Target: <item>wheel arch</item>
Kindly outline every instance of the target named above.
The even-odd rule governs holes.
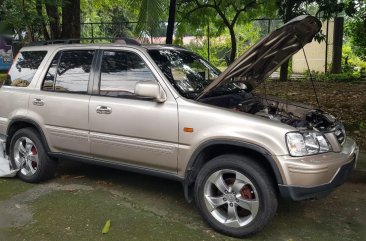
[[[6,136],[7,134],[6,143],[6,153],[9,154],[10,144],[11,140],[13,136],[19,129],[28,128],[32,128],[36,130],[38,132],[45,147],[47,152],[50,152],[49,146],[48,146],[46,138],[42,129],[39,124],[32,120],[27,118],[16,118],[11,120],[8,126]]]
[[[275,161],[269,151],[257,145],[250,143],[238,141],[230,140],[211,140],[202,144],[195,150],[190,159],[187,166],[186,170],[183,184],[185,197],[188,202],[191,202],[193,199],[193,188],[195,181],[200,169],[208,162],[215,157],[220,155],[233,153],[251,157],[260,160],[259,163],[277,184],[282,184],[283,180],[280,172]]]

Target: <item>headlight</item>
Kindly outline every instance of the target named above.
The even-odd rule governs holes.
[[[288,149],[291,156],[303,156],[322,153],[327,152],[331,150],[331,148],[327,140],[324,135],[319,132],[306,132],[302,133],[298,132],[291,132],[286,134],[286,140]]]

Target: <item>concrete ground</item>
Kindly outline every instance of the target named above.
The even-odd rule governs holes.
[[[207,226],[200,217],[194,205],[185,202],[181,185],[176,182],[101,167],[66,161],[62,161],[56,178],[46,183],[36,185],[24,183],[16,179],[0,179],[0,241],[23,240],[161,240],[235,240],[219,234]],[[366,154],[361,154],[359,163],[350,180],[327,197],[316,201],[290,202],[280,201],[279,209],[273,221],[260,233],[247,240],[323,240],[366,240]],[[111,219],[111,227],[109,233],[103,235],[101,231],[107,219]]]

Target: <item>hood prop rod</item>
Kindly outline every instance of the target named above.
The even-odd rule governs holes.
[[[316,100],[318,108],[319,110],[320,108],[320,106],[318,97],[315,86],[314,81],[313,75],[312,75],[308,61],[306,53],[304,49],[304,46],[302,42],[296,34],[295,36],[296,38],[300,44],[302,48],[305,59],[309,73],[310,81],[311,79],[312,86]]]
[[[314,90],[314,95],[315,95],[318,108],[319,110],[320,108],[320,106],[318,97],[314,82],[314,78],[311,72],[307,58],[303,45],[302,48],[304,55],[307,66],[309,72],[309,76],[312,84],[313,92]]]

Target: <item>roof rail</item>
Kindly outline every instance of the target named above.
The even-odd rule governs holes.
[[[136,40],[130,38],[120,37],[113,38],[107,37],[99,37],[97,38],[90,38],[70,39],[58,39],[41,41],[37,41],[29,43],[28,46],[40,46],[44,45],[63,44],[79,44],[86,41],[90,41],[87,43],[93,43],[96,41],[104,40],[108,40],[114,43],[122,44],[135,45],[140,45],[140,43]]]
[[[159,44],[158,44],[145,43],[141,45],[146,47],[153,46],[151,47],[155,46],[170,47],[183,49],[186,50],[187,50],[187,48],[183,46],[175,44],[163,44],[159,43]]]

